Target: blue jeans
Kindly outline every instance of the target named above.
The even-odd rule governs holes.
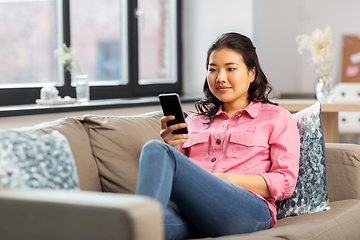
[[[241,187],[219,178],[202,168],[171,146],[160,141],[152,140],[144,145],[139,162],[139,176],[136,194],[148,196],[156,199],[162,204],[164,211],[164,217],[165,233],[166,239],[181,239],[201,237],[216,237],[226,235],[235,234],[248,233],[269,228],[271,221],[271,216],[267,203],[252,193]]]

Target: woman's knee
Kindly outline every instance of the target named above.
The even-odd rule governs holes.
[[[164,155],[165,155],[167,151],[167,147],[165,143],[158,140],[151,140],[146,143],[143,146],[140,158],[140,162],[149,162],[154,163],[154,161],[162,160]]]
[[[139,169],[152,169],[153,167],[160,168],[163,166],[167,165],[167,163],[172,163],[172,158],[170,153],[169,152],[168,145],[165,143],[158,140],[151,140],[144,144],[140,157],[139,162]]]
[[[163,149],[165,144],[164,142],[154,139],[152,140],[151,140],[147,142],[143,145],[142,151],[155,151],[159,149]]]

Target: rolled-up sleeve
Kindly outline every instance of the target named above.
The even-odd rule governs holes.
[[[291,196],[295,188],[297,180],[299,168],[300,144],[299,132],[294,119],[288,111],[285,110],[280,112],[275,122],[274,127],[269,139],[271,164],[271,167],[268,173],[261,173],[267,184],[271,197],[271,199],[275,201],[282,200]]]

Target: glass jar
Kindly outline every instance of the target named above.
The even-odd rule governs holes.
[[[332,84],[332,78],[330,77],[327,77],[323,78],[319,78],[319,79],[316,85],[316,98],[321,102],[326,103],[330,103],[333,101],[334,97],[334,92]]]
[[[88,75],[76,75],[76,94],[77,102],[81,104],[88,104],[90,99],[90,92],[88,79]]]

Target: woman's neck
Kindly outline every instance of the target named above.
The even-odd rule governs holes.
[[[222,103],[222,109],[228,116],[232,117],[237,111],[245,109],[250,103],[249,99],[247,102],[240,104],[226,103]]]

